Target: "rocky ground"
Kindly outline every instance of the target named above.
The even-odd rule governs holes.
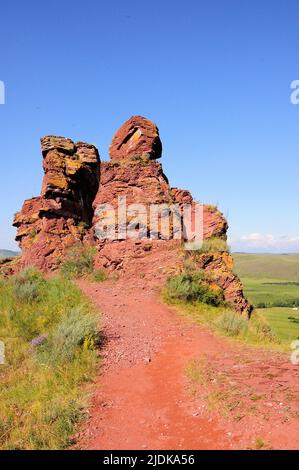
[[[196,325],[160,301],[159,290],[165,276],[161,254],[147,263],[141,260],[127,276],[97,284],[82,280],[78,282],[81,288],[93,301],[103,314],[102,324],[105,340],[102,353],[102,364],[95,385],[88,421],[78,430],[76,447],[86,449],[264,449],[298,449],[299,415],[299,369],[291,364],[288,355],[245,346],[216,336],[207,329]]]

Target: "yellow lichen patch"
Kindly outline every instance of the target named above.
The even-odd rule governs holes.
[[[213,290],[214,292],[218,292],[222,289],[215,283],[211,283],[209,286],[211,290]]]
[[[74,143],[69,139],[62,138],[54,136],[47,136],[47,137],[43,139],[43,141],[47,140],[47,148],[51,150],[51,147],[56,150],[58,148],[64,151],[67,151],[72,153],[74,149]]]
[[[76,173],[81,167],[82,166],[82,162],[80,160],[76,160],[69,158],[67,158],[66,161],[66,168],[67,174],[72,175]]]
[[[111,222],[111,223],[115,221],[115,210],[111,209],[113,210],[110,210],[102,211],[100,215],[99,220],[104,221]]]
[[[233,258],[229,253],[225,252],[222,253],[222,258],[224,262],[228,269],[232,270],[234,265]]]
[[[134,134],[132,137],[133,140],[136,141],[140,138],[141,134],[141,132],[139,128]]]
[[[31,247],[33,243],[33,239],[29,237],[25,238],[22,242],[22,249],[25,250]]]
[[[30,226],[24,226],[26,227],[21,227],[18,231],[18,237],[22,237],[27,236],[29,235],[32,229],[32,227]]]
[[[46,162],[47,167],[55,168],[60,169],[58,168],[63,169],[65,165],[65,158],[64,154],[60,153],[56,151],[50,151],[47,156],[47,164]]]
[[[69,234],[63,238],[63,245],[64,249],[66,249],[70,247],[80,239],[78,238],[76,238],[75,234]]]
[[[24,224],[32,224],[39,220],[39,211],[31,213],[24,215],[24,213],[22,212],[20,212],[15,215],[14,222],[13,222],[15,227],[16,226]],[[18,233],[20,233],[20,230],[22,229],[19,229]]]
[[[77,226],[71,226],[69,227],[70,233],[71,234],[65,237],[64,242],[68,243],[72,241],[73,244],[75,238],[75,240],[76,240],[80,239],[81,235],[81,231],[80,230]]]
[[[49,176],[47,180],[47,184],[61,189],[67,189],[68,187],[68,182],[66,178],[58,176],[56,176],[52,175],[54,176]]]
[[[28,244],[32,245],[31,246],[39,242],[40,240],[40,232],[35,232],[37,231],[33,230],[30,233],[28,239],[27,237]]]

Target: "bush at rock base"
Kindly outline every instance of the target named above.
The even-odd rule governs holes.
[[[241,316],[233,312],[225,312],[218,320],[218,325],[220,329],[224,331],[227,335],[232,336],[237,336],[241,333],[245,332],[248,327],[248,320],[247,320]]]
[[[53,329],[50,334],[38,349],[36,356],[40,363],[47,364],[62,364],[68,361],[72,361],[82,349],[93,349],[99,343],[98,324],[97,317],[88,313],[87,315],[82,307],[75,307],[66,311],[58,324]]]
[[[94,258],[97,250],[93,247],[85,247],[81,245],[75,245],[74,247],[70,248],[68,252],[65,260],[61,266],[61,271],[62,275],[69,279],[76,278],[93,273],[94,269]]]
[[[13,291],[17,302],[31,302],[39,300],[42,288],[45,282],[41,274],[34,268],[29,266],[21,272],[21,273],[14,277],[14,287]]]
[[[214,289],[205,281],[203,272],[194,273],[185,273],[169,278],[166,285],[166,289],[165,293],[169,300],[178,300],[186,302],[202,302],[211,305],[218,306],[224,303],[223,291],[217,287]]]

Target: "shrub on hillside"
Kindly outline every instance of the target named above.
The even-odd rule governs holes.
[[[198,273],[184,273],[168,279],[166,286],[166,294],[169,300],[177,300],[185,302],[195,302],[197,301],[216,306],[223,304],[224,300],[223,291],[220,289],[212,289],[203,278],[203,273],[199,271]]]
[[[254,328],[258,336],[261,340],[266,340],[270,342],[277,343],[279,343],[279,340],[277,336],[273,331],[271,327],[267,322],[264,317],[257,312],[256,311],[252,321],[251,322],[252,327]]]
[[[14,277],[14,285],[13,292],[15,297],[17,301],[22,302],[32,302],[40,300],[41,290],[45,283],[45,281],[41,273],[33,267],[28,267],[20,273]]]
[[[218,237],[215,237],[204,240],[201,247],[199,248],[198,252],[201,253],[209,253],[222,252],[229,251],[229,248],[226,241]]]
[[[65,260],[61,266],[61,274],[70,279],[80,277],[87,275],[92,273],[94,268],[94,258],[96,251],[95,247],[84,247],[81,245],[76,245],[70,249]]]
[[[95,282],[102,282],[106,280],[107,279],[107,275],[105,271],[102,269],[95,269],[90,276],[90,281]]]
[[[255,305],[256,308],[270,308],[275,307],[294,308],[299,307],[299,298],[297,299],[292,298],[288,299],[279,299],[260,301],[256,302]]]
[[[242,333],[246,331],[248,327],[248,322],[245,318],[240,315],[233,312],[225,312],[217,321],[217,326],[224,332],[228,335],[231,336],[237,336]]]
[[[97,320],[96,316],[90,313],[86,314],[82,308],[78,307],[66,312],[49,336],[37,351],[37,357],[41,363],[56,364],[73,360],[80,349],[93,349],[99,342],[99,338]]]

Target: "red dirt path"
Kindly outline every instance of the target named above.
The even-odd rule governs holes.
[[[96,382],[88,421],[78,430],[76,447],[83,449],[242,449],[259,447],[281,449],[299,448],[299,367],[291,365],[287,355],[246,347],[216,336],[207,329],[198,326],[161,303],[157,290],[164,277],[157,267],[155,279],[150,273],[133,273],[118,280],[95,284],[82,280],[77,282],[82,290],[91,298],[102,313],[102,327],[106,340],[102,353],[103,358],[99,375]],[[203,361],[208,379],[206,384],[192,384],[186,376],[186,367],[194,360]]]

